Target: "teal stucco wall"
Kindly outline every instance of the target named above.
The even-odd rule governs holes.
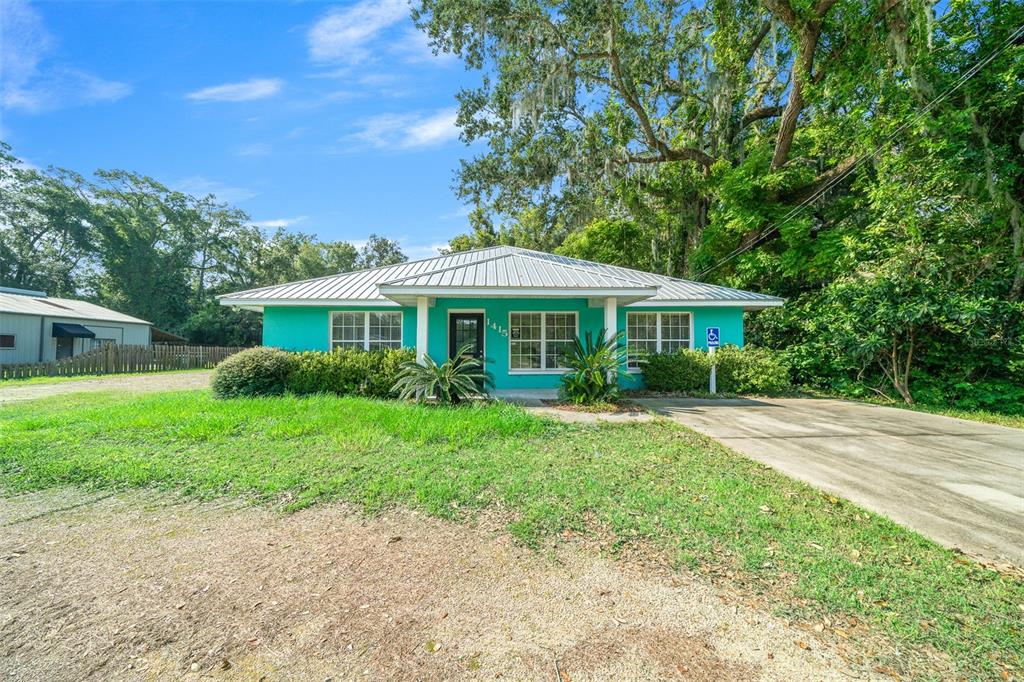
[[[591,330],[596,334],[603,325],[603,307],[589,307],[587,299],[439,299],[428,311],[428,354],[440,363],[448,356],[448,314],[453,311],[483,311],[485,320],[485,355],[489,361],[486,368],[494,375],[496,389],[558,388],[561,375],[550,373],[509,373],[509,313],[514,312],[547,311],[575,311],[578,315],[580,336]],[[267,306],[264,310],[263,344],[291,350],[329,350],[330,312],[338,310],[395,310],[395,307],[278,307]],[[741,308],[709,307],[623,307],[618,310],[618,329],[626,329],[626,312],[690,312],[693,317],[694,348],[705,348],[705,327],[720,326],[722,344],[743,345],[743,312]],[[416,347],[416,309],[403,306],[403,346]],[[639,387],[643,384],[641,375],[632,374],[623,382],[625,387]]]
[[[331,307],[281,306],[277,307],[265,306],[263,316],[263,345],[294,351],[311,350],[326,351],[330,350],[330,312],[343,310],[356,311],[392,311],[401,310],[403,314],[402,333],[403,345],[414,348],[416,340],[416,309],[380,306],[350,307],[349,308]]]

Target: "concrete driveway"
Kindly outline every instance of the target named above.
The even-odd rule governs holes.
[[[884,515],[943,544],[990,561],[1009,561],[1024,568],[1024,430],[881,406],[827,399],[641,400],[637,402],[780,471]]]

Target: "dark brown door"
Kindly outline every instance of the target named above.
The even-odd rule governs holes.
[[[470,354],[475,358],[482,359],[484,350],[484,313],[451,313],[449,317],[449,357],[453,357],[464,344],[471,344]]]
[[[73,351],[74,338],[72,337],[60,336],[56,338],[56,359],[59,360],[72,357]]]

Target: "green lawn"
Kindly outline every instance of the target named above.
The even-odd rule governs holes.
[[[592,426],[562,424],[539,419],[509,404],[449,409],[349,398],[321,397],[215,401],[204,391],[127,396],[90,393],[0,406],[0,489],[7,494],[67,484],[109,488],[156,486],[202,496],[241,496],[255,500],[285,500],[294,508],[329,500],[347,500],[373,513],[399,503],[447,518],[462,519],[487,506],[510,515],[509,530],[531,546],[556,538],[567,529],[608,539],[613,550],[663,551],[676,563],[730,577],[746,590],[765,594],[788,615],[818,621],[829,616],[843,630],[852,616],[886,634],[905,654],[886,658],[885,665],[906,671],[910,653],[932,647],[952,657],[963,676],[978,678],[1020,673],[1024,664],[1024,638],[1021,631],[1024,583],[976,565],[886,520],[785,477],[688,430],[666,422]]]

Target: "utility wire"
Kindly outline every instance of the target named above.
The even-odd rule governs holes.
[[[817,199],[846,178],[865,162],[873,158],[883,151],[883,146],[891,142],[906,129],[919,121],[935,107],[969,80],[1012,45],[1020,37],[1024,34],[1024,25],[1021,25],[1011,33],[1002,45],[985,58],[966,71],[951,87],[933,99],[916,115],[893,131],[881,145],[857,159],[853,164],[830,180],[822,187],[792,209],[787,214],[760,233],[753,241],[742,247],[738,247],[713,265],[699,273],[696,277],[700,278],[754,247],[775,230],[780,228]]]

